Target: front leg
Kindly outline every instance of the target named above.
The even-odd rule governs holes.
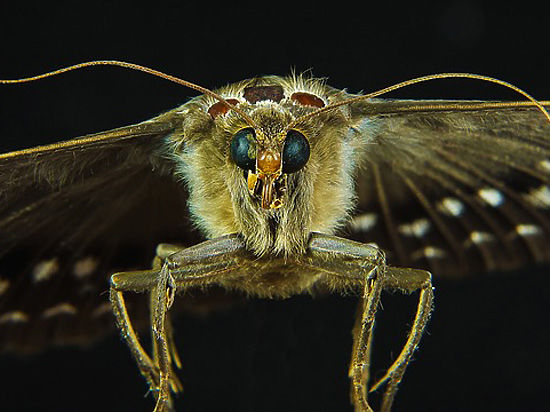
[[[377,247],[323,234],[313,233],[309,245],[309,255],[305,262],[307,266],[315,268],[325,273],[325,283],[331,288],[344,290],[361,288],[363,292],[363,300],[358,312],[358,317],[354,331],[353,351],[350,366],[350,377],[352,382],[351,395],[356,411],[372,412],[367,400],[367,387],[369,367],[369,360],[375,316],[380,300],[381,290],[386,289],[398,290],[406,293],[421,290],[415,321],[406,343],[399,356],[387,373],[371,390],[376,390],[383,382],[388,381],[380,411],[386,412],[390,410],[397,388],[414,351],[418,344],[431,312],[433,300],[430,272],[411,269],[400,269],[386,266],[384,254]]]
[[[383,378],[373,385],[370,390],[371,392],[376,390],[387,381],[386,389],[380,410],[384,412],[390,411],[398,386],[402,378],[415,350],[418,346],[424,330],[433,309],[433,301],[434,297],[431,279],[431,274],[427,271],[414,269],[389,267],[387,273],[384,284],[384,289],[395,290],[405,293],[411,293],[416,291],[420,291],[416,314],[413,325],[410,330],[407,340],[400,354],[387,371]]]
[[[170,331],[166,316],[174,298],[175,292],[195,287],[206,287],[218,282],[239,269],[246,259],[241,259],[246,253],[245,245],[237,235],[229,235],[205,242],[189,248],[181,249],[167,256],[161,256],[155,259],[154,269],[147,271],[116,273],[111,278],[111,299],[116,319],[123,336],[126,340],[141,372],[156,395],[157,400],[154,412],[165,412],[173,409],[170,394],[170,387],[175,391],[180,389],[179,383],[173,374],[171,366]],[[150,292],[152,319],[152,333],[154,337],[154,360],[151,359],[141,345],[133,328],[124,303],[123,292]],[[156,264],[160,261],[161,265]]]

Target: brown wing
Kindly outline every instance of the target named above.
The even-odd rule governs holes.
[[[114,327],[108,300],[108,280],[113,271],[150,267],[156,244],[163,241],[192,242],[189,228],[185,222],[185,203],[182,186],[171,179],[171,163],[163,154],[163,142],[181,120],[176,112],[171,112],[147,122],[58,144],[0,155],[0,350],[28,351],[54,344],[87,343]]]
[[[400,265],[427,268],[436,275],[456,275],[513,268],[532,262],[542,262],[550,260],[550,123],[538,109],[529,106],[491,108],[489,102],[398,101],[359,102],[350,110],[358,130],[376,130],[366,153],[366,162],[358,178],[359,202],[358,212],[351,224],[352,237],[367,242],[374,242],[389,252],[389,261]],[[437,106],[458,107],[450,110],[437,110]],[[470,104],[471,110],[457,109]]]

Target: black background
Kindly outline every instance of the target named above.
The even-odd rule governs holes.
[[[485,74],[511,81],[542,99],[550,97],[547,17],[528,2],[513,5],[455,2],[433,5],[418,2],[404,7],[393,4],[366,4],[360,10],[355,3],[337,2],[329,4],[233,3],[152,2],[144,6],[97,1],[92,4],[1,6],[0,78],[23,77],[86,60],[114,58],[147,65],[211,88],[259,74],[287,74],[292,67],[300,71],[311,68],[316,76],[327,76],[334,87],[371,91],[411,77],[437,72],[464,71]],[[282,302],[257,300],[205,318],[180,318],[177,323],[177,339],[184,363],[182,377],[186,391],[177,404],[178,410],[195,411],[231,410],[246,411],[349,411],[347,371],[355,298],[337,296],[318,299],[301,297]],[[550,339],[547,316],[550,281],[546,268],[535,268],[509,274],[480,275],[461,281],[436,278],[436,311],[396,398],[395,411],[481,411],[544,410],[547,404]],[[162,80],[117,68],[94,68],[27,85],[0,88],[0,147],[3,151],[50,142],[140,121],[178,105],[195,93]],[[153,405],[126,347],[116,335],[89,349],[57,349],[29,358],[0,357],[0,410],[5,411],[49,410],[54,411],[148,411]],[[374,374],[378,377],[395,356],[409,325],[415,298],[385,294],[376,339]],[[474,81],[446,79],[397,91],[392,97],[439,98],[517,99],[511,91]]]

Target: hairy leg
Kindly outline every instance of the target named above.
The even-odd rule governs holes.
[[[127,310],[123,294],[123,291],[132,291],[139,292],[151,290],[155,286],[155,281],[158,275],[157,271],[150,270],[148,271],[142,271],[118,273],[111,277],[110,298],[117,323],[122,335],[126,341],[142,375],[145,377],[150,389],[154,391],[158,388],[159,382],[159,372],[157,363],[152,360],[143,348],[133,327],[129,316]]]
[[[388,289],[409,293],[420,289],[419,302],[414,323],[406,343],[399,356],[386,374],[371,390],[376,390],[384,382],[388,382],[380,410],[386,412],[390,410],[399,383],[414,351],[418,345],[432,308],[433,296],[430,272],[411,269],[399,269],[386,266],[384,254],[377,248],[370,245],[332,236],[314,233],[309,244],[310,254],[304,265],[319,269],[327,273],[324,281],[331,288],[344,290],[362,288],[363,293],[353,333],[354,341],[349,373],[352,385],[351,389],[352,401],[357,412],[371,412],[367,397],[367,389],[372,333],[376,313],[380,300],[381,290]]]
[[[390,411],[398,386],[401,380],[414,352],[418,345],[433,308],[433,289],[431,281],[431,275],[428,271],[402,268],[389,268],[385,280],[384,289],[397,290],[403,293],[411,293],[416,291],[420,291],[417,309],[413,325],[410,331],[406,342],[400,354],[387,371],[384,377],[371,387],[370,391],[376,391],[383,383],[388,382],[380,410],[382,412],[386,412]]]
[[[176,391],[181,389],[180,383],[175,377],[172,370],[172,362],[175,352],[171,350],[174,343],[170,343],[171,327],[167,319],[168,311],[173,302],[176,291],[181,291],[194,287],[207,287],[239,269],[241,263],[238,259],[245,251],[244,245],[238,236],[230,235],[202,243],[192,247],[178,250],[168,256],[159,256],[155,261],[153,270],[145,271],[116,273],[111,278],[111,300],[118,325],[141,371],[157,399],[154,412],[166,412],[172,410],[172,402],[169,389]],[[141,345],[129,318],[123,296],[123,292],[150,292],[153,344],[153,360],[146,352]]]

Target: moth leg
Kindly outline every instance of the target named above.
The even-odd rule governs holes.
[[[181,361],[175,343],[173,333],[173,326],[168,312],[166,315],[165,323],[166,335],[171,369],[174,364],[179,370],[182,366]],[[153,268],[160,272],[163,263],[169,256],[182,250],[182,247],[173,245],[161,244],[157,248],[156,255],[153,262]],[[170,384],[172,390],[175,394],[181,392],[183,388],[180,381],[172,370],[170,374],[172,378]],[[153,332],[152,337],[153,359],[155,365],[159,365],[159,350],[156,336]],[[155,300],[157,299],[158,293],[156,289],[150,292],[150,302],[151,324],[153,326],[155,313],[153,309]]]
[[[352,354],[356,354],[360,343],[360,339],[365,302],[363,299],[358,302],[355,317],[355,322],[352,331],[353,346],[352,347]],[[372,350],[372,341],[373,333],[370,333],[367,343],[367,345],[364,356],[364,365],[370,365],[370,359]],[[369,366],[363,367],[361,381],[365,387],[361,388],[364,392],[363,396],[367,398],[366,388],[369,378]],[[348,371],[348,377],[352,380],[353,378],[355,365],[352,358]],[[350,399],[353,404],[355,401],[354,388],[352,384],[350,388]]]
[[[414,323],[406,343],[399,356],[383,378],[372,387],[371,392],[388,380],[387,387],[382,400],[381,411],[386,412],[390,410],[398,385],[401,380],[412,355],[418,344],[431,312],[433,300],[433,293],[430,273],[422,270],[393,268],[386,266],[384,254],[376,247],[328,235],[313,234],[310,243],[310,258],[307,264],[322,270],[327,274],[325,280],[332,288],[344,290],[363,286],[363,299],[357,312],[357,317],[354,329],[354,342],[349,374],[352,382],[351,395],[356,411],[372,411],[367,401],[367,386],[373,325],[382,290],[387,289],[409,293],[420,290],[419,301]]]
[[[181,359],[175,345],[173,330],[174,330],[169,313],[166,313],[165,325],[167,342],[170,362],[170,367],[174,366],[180,370],[182,366]],[[152,339],[152,351],[154,364],[158,366],[159,362],[159,350],[155,334],[153,333],[151,337]],[[171,388],[174,393],[180,393],[183,389],[183,387],[173,372],[172,375]],[[151,325],[155,315],[152,309],[154,306],[154,299],[157,299],[157,291],[150,291],[150,301]]]
[[[152,328],[155,346],[155,359],[158,365],[160,374],[160,380],[154,412],[173,411],[173,404],[170,392],[170,387],[174,388],[179,391],[179,386],[172,384],[174,374],[171,367],[171,358],[168,345],[167,328],[166,326],[169,308],[172,306],[175,294],[175,283],[171,271],[171,265],[168,263],[164,263],[160,272],[158,283],[151,294]]]
[[[157,360],[152,360],[143,348],[136,334],[127,311],[123,295],[124,291],[142,292],[151,290],[153,291],[158,290],[158,286],[159,280],[162,281],[162,270],[146,270],[148,271],[125,272],[114,274],[111,278],[111,300],[118,325],[134,357],[142,375],[145,377],[150,389],[158,400],[162,393],[162,404],[164,409],[158,409],[158,411],[171,409],[172,401],[169,394],[168,385],[176,392],[181,390],[181,384],[175,375],[169,371],[169,367],[161,363]],[[160,333],[164,333],[161,329]],[[158,300],[158,294],[156,296]]]
[[[173,298],[172,292],[168,291],[168,280],[171,276],[168,268],[164,266],[161,270],[116,273],[111,278],[111,299],[118,324],[138,365],[140,371],[147,381],[151,390],[156,394],[157,402],[155,412],[167,411],[172,410],[172,400],[170,394],[170,386],[176,391],[181,390],[181,385],[175,376],[170,370],[170,363],[166,358],[167,349],[166,344],[164,318]],[[132,291],[136,292],[151,291],[156,301],[155,312],[159,318],[153,328],[157,343],[160,347],[158,359],[153,362],[141,345],[129,318],[123,296],[123,291]]]
[[[168,411],[173,409],[173,404],[170,393],[170,389],[177,393],[182,389],[181,384],[171,369],[170,354],[168,348],[168,340],[166,332],[166,322],[167,312],[173,301],[175,290],[175,285],[167,264],[160,269],[154,269],[149,271],[116,273],[111,278],[111,299],[115,308],[115,315],[122,333],[126,340],[142,374],[146,379],[157,400],[154,412]],[[141,345],[133,328],[124,303],[123,291],[132,291],[137,292],[150,291],[151,299],[154,304],[153,317],[154,321],[152,325],[155,348],[154,361],[149,357]]]
[[[149,270],[142,271],[118,273],[112,276],[110,290],[110,298],[117,324],[128,345],[141,373],[145,378],[150,388],[157,388],[159,384],[159,373],[158,366],[151,359],[142,346],[133,327],[127,311],[125,301],[123,295],[123,291],[144,291],[154,287],[154,283],[158,274],[158,271]]]
[[[376,390],[387,381],[387,386],[384,395],[381,407],[381,412],[386,412],[390,411],[398,386],[411,359],[412,355],[416,349],[429,319],[433,308],[433,289],[431,279],[431,275],[428,271],[402,268],[392,268],[388,268],[387,275],[385,279],[384,289],[396,290],[405,293],[411,293],[416,291],[420,291],[417,309],[414,322],[402,351],[383,377],[370,388],[371,392]]]
[[[367,401],[367,385],[369,376],[370,358],[372,338],[376,312],[379,305],[381,293],[383,289],[383,278],[385,274],[385,259],[382,253],[372,270],[372,272],[366,274],[366,280],[363,292],[362,301],[363,306],[359,326],[356,330],[354,336],[354,349],[350,363],[352,390],[352,398],[356,407],[360,411],[372,411]],[[373,271],[375,273],[374,278],[370,278]]]
[[[384,253],[376,247],[341,238],[314,233],[310,241],[309,248],[310,254],[307,265],[325,272],[325,281],[331,288],[345,290],[361,288],[363,298],[357,313],[360,320],[356,322],[354,329],[354,341],[349,373],[351,380],[351,398],[357,412],[373,412],[368,403],[366,386],[368,379],[370,345],[375,316],[383,288],[386,270],[385,257]]]
[[[158,257],[154,263],[155,269],[148,271],[119,273],[111,276],[111,293],[119,325],[142,372],[155,392],[157,400],[154,412],[165,412],[173,409],[170,389],[177,390],[181,388],[179,381],[175,380],[171,366],[173,361],[177,363],[171,351],[170,325],[167,321],[168,312],[174,300],[176,291],[181,291],[193,287],[206,287],[223,280],[231,273],[239,269],[246,259],[239,259],[246,253],[244,242],[236,235],[229,235],[201,243],[190,248],[180,249],[166,258]],[[154,342],[154,362],[150,359],[141,346],[131,325],[130,320],[126,312],[122,295],[123,291],[150,292],[152,327]],[[153,365],[152,377],[149,376],[149,365]],[[119,310],[123,307],[124,311]]]
[[[162,266],[162,262],[170,256],[184,249],[180,246],[165,244],[159,244],[157,248],[156,255],[153,264],[153,269],[160,269]],[[179,370],[182,366],[181,359],[177,350],[174,339],[173,328],[171,319],[168,315],[166,322],[166,326],[170,358]],[[154,359],[157,359],[157,347],[155,339],[153,339]],[[151,322],[153,322],[153,318],[151,318]],[[150,314],[153,314],[152,310]],[[152,301],[151,304],[152,309]]]

